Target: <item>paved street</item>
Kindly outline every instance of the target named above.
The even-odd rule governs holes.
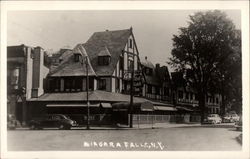
[[[182,151],[197,150],[216,150],[222,151],[225,150],[241,150],[241,144],[237,141],[237,137],[242,133],[239,131],[235,131],[235,128],[215,126],[192,126],[194,125],[184,126],[182,125],[175,127],[149,129],[136,129],[128,130],[130,129],[112,130],[108,129],[90,130],[81,129],[67,130],[46,129],[44,130],[28,130],[28,129],[8,131],[8,150],[21,151],[55,150],[66,151],[75,150],[79,151],[83,150],[130,150],[143,150],[158,151],[162,150],[167,151],[173,151],[178,150]]]

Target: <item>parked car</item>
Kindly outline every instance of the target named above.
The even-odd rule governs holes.
[[[236,114],[228,114],[223,117],[223,122],[230,122],[230,123],[239,121],[240,117]]]
[[[7,117],[7,128],[9,129],[13,129],[11,130],[16,129],[18,123],[16,119],[15,115],[11,114],[8,114]]]
[[[217,114],[208,114],[206,118],[204,119],[204,123],[216,124],[220,124],[222,121],[221,117]]]
[[[235,126],[236,130],[241,131],[242,131],[242,116],[240,116],[239,121],[237,121],[235,122]]]
[[[77,122],[71,119],[65,115],[61,114],[50,114],[52,115],[47,115],[33,119],[29,122],[30,129],[36,129],[49,128],[56,127],[60,129],[70,129],[72,127],[77,126]]]

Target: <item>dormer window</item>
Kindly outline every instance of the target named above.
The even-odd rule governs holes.
[[[80,54],[79,53],[75,53],[74,56],[74,60],[75,62],[79,62],[80,60]]]
[[[107,47],[106,46],[99,52],[98,57],[98,65],[102,66],[107,65],[109,65],[111,60],[111,55]]]
[[[98,65],[102,66],[105,65],[109,65],[110,61],[110,56],[99,56],[98,59]]]

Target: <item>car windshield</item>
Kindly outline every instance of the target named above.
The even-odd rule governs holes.
[[[71,119],[66,115],[61,115],[59,116],[63,119]]]

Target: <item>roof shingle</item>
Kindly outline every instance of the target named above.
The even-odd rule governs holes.
[[[91,63],[94,70],[98,76],[109,76],[113,74],[115,68],[121,54],[126,45],[128,39],[132,32],[129,28],[125,30],[108,31],[100,32],[95,32],[85,44],[83,44],[84,48],[85,48],[88,55]],[[101,66],[98,65],[98,55],[105,47],[109,52],[111,56],[111,60],[109,65]]]

